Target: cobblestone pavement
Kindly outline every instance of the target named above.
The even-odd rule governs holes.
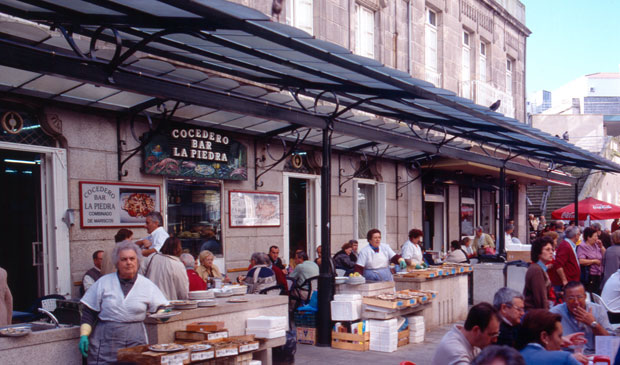
[[[295,365],[316,365],[323,364],[346,365],[359,365],[363,364],[386,365],[397,365],[404,361],[409,361],[413,362],[417,365],[423,365],[430,364],[436,348],[444,334],[451,328],[452,324],[442,326],[426,332],[424,342],[419,344],[410,344],[400,348],[395,352],[391,353],[387,353],[371,351],[361,352],[333,349],[330,347],[321,347],[298,344],[295,359]]]

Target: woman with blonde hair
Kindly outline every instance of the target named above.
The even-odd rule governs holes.
[[[203,280],[208,283],[210,279],[221,279],[227,281],[228,278],[225,278],[220,271],[218,267],[214,263],[215,255],[211,251],[207,250],[203,250],[199,255],[199,261],[200,265],[196,269],[196,271]]]

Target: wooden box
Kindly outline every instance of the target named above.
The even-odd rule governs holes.
[[[332,338],[331,347],[333,348],[346,350],[359,351],[369,351],[370,336],[370,332],[366,332],[362,334],[356,334],[336,332],[332,332]]]
[[[400,299],[388,300],[380,299],[376,297],[363,297],[362,302],[365,304],[373,306],[391,309],[398,309],[416,305],[416,299]]]
[[[316,343],[316,328],[302,327],[297,327],[297,343],[304,344],[315,345]]]
[[[225,326],[224,322],[194,322],[187,325],[186,328],[187,331],[195,331],[210,332],[214,332],[218,331],[225,330]]]
[[[180,343],[187,342],[205,341],[208,340],[210,341],[224,338],[228,338],[228,333],[227,329],[222,331],[211,332],[199,331],[175,331],[175,341]]]
[[[119,362],[134,363],[148,365],[168,364],[172,363],[177,364],[190,364],[190,350],[185,350],[169,353],[155,352],[147,350],[149,345],[143,345],[134,347],[121,349],[117,353],[117,359]]]
[[[398,332],[398,345],[396,346],[400,347],[408,344],[409,342],[409,331],[408,329],[403,331]]]

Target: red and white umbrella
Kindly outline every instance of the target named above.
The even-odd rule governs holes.
[[[591,220],[600,220],[620,218],[620,206],[619,206],[589,197],[583,200],[578,202],[578,213],[579,215],[578,220],[586,220],[589,215]],[[575,207],[573,203],[558,209],[552,212],[552,219],[571,220],[575,218]]]

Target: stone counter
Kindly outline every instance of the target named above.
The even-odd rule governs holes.
[[[173,342],[175,330],[185,330],[187,324],[198,321],[223,321],[231,336],[245,335],[246,319],[261,316],[285,316],[288,318],[288,296],[252,295],[249,294],[242,297],[238,296],[223,298],[216,298],[217,306],[213,307],[200,307],[196,309],[186,310],[178,310],[182,313],[164,322],[150,318],[145,319],[145,324],[150,344]],[[249,302],[241,303],[228,303],[228,299],[247,298]]]
[[[29,335],[21,337],[0,337],[0,363],[5,364],[35,364],[40,365],[81,364],[81,355],[78,348],[80,331],[78,326],[73,327],[54,329],[30,333]]]
[[[446,324],[458,321],[465,320],[468,312],[468,273],[455,274],[457,275],[442,276],[431,278],[407,277],[397,275],[394,277],[395,285],[397,291],[406,289],[417,290],[432,290],[437,292],[437,296],[433,299],[431,303],[423,309],[422,314],[425,320],[426,330],[431,329]]]
[[[335,294],[359,294],[363,296],[375,296],[381,294],[387,294],[394,293],[395,289],[395,282],[368,282],[364,284],[355,285],[343,284],[337,284],[335,287]]]

